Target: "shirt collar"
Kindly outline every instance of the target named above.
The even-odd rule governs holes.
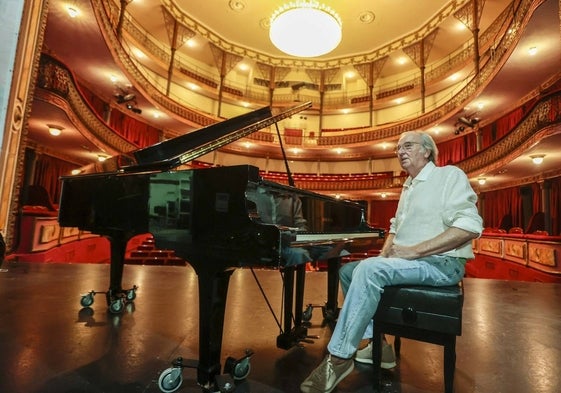
[[[436,165],[431,161],[429,161],[421,170],[417,176],[414,179],[410,176],[407,178],[404,184],[404,187],[410,187],[414,181],[416,182],[425,181],[428,179],[436,167]]]

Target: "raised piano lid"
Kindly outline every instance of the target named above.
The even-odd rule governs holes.
[[[274,116],[271,107],[265,107],[210,125],[189,133],[155,144],[151,146],[111,157],[102,162],[98,162],[80,168],[80,175],[95,173],[112,173],[119,172],[124,173],[168,171],[248,135],[312,106],[310,101],[282,111]]]
[[[215,140],[223,138],[234,132],[260,122],[272,116],[271,107],[264,107],[257,110],[244,114],[210,125],[189,133],[143,148],[130,152],[110,157],[102,162],[98,162],[80,168],[80,175],[94,173],[164,171],[170,170],[182,164],[182,156]]]

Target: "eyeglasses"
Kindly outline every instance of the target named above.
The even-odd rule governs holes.
[[[403,149],[403,150],[407,152],[411,152],[415,144],[421,145],[421,143],[417,142],[406,142],[402,145],[397,145],[396,148],[395,152],[396,154],[400,152],[399,151]]]

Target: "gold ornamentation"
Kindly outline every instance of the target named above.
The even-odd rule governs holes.
[[[557,266],[557,259],[556,250],[552,248],[540,247],[539,246],[530,244],[529,249],[529,261],[535,263],[542,265],[553,267]]]

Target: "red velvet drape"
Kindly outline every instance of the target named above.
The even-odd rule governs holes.
[[[49,194],[53,203],[58,203],[60,195],[61,183],[59,177],[65,175],[70,175],[71,171],[76,168],[76,165],[64,161],[47,155],[40,155],[36,158],[33,184],[42,186]]]
[[[439,154],[438,164],[442,166],[454,164],[476,153],[477,146],[476,143],[476,137],[475,133],[470,133],[454,139],[438,144]]]
[[[531,183],[532,195],[532,208],[534,213],[541,211],[543,211],[542,204],[542,195],[540,185],[537,183],[533,183],[532,185]]]
[[[481,140],[481,148],[483,149],[488,147],[510,132],[522,119],[526,112],[524,107],[520,107],[499,119],[495,122],[486,126],[480,128]]]
[[[513,226],[518,226],[523,227],[521,211],[521,198],[518,186],[506,189],[488,192],[484,193],[485,201],[482,214],[484,219],[484,226],[491,228],[498,228],[503,217],[509,213],[512,217],[512,222]]]
[[[483,193],[484,200],[485,200],[483,212],[484,221],[484,227],[497,228],[503,217],[509,213],[512,217],[512,225],[524,228],[524,218],[522,214],[522,199],[519,186],[511,188]],[[550,180],[550,191],[549,199],[550,207],[551,235],[561,235],[561,225],[559,221],[561,208],[561,177]],[[544,211],[541,188],[538,183],[534,183],[530,186],[532,190],[532,214],[537,212]]]
[[[373,200],[370,204],[369,224],[375,227],[389,229],[390,225],[390,219],[394,216],[397,209],[398,201],[396,200]]]
[[[159,130],[143,122],[137,120],[118,110],[112,110],[110,117],[109,126],[117,133],[122,136],[130,142],[135,144],[140,148],[150,146],[158,142],[159,142]]]
[[[80,85],[79,87],[82,97],[87,100],[90,108],[97,114],[100,119],[104,119],[105,113],[108,107],[108,104],[97,96],[96,94],[92,92],[84,86]]]
[[[561,214],[560,216],[561,208],[561,178],[556,178],[551,182],[550,197],[550,207],[551,229],[551,234],[561,236]]]

